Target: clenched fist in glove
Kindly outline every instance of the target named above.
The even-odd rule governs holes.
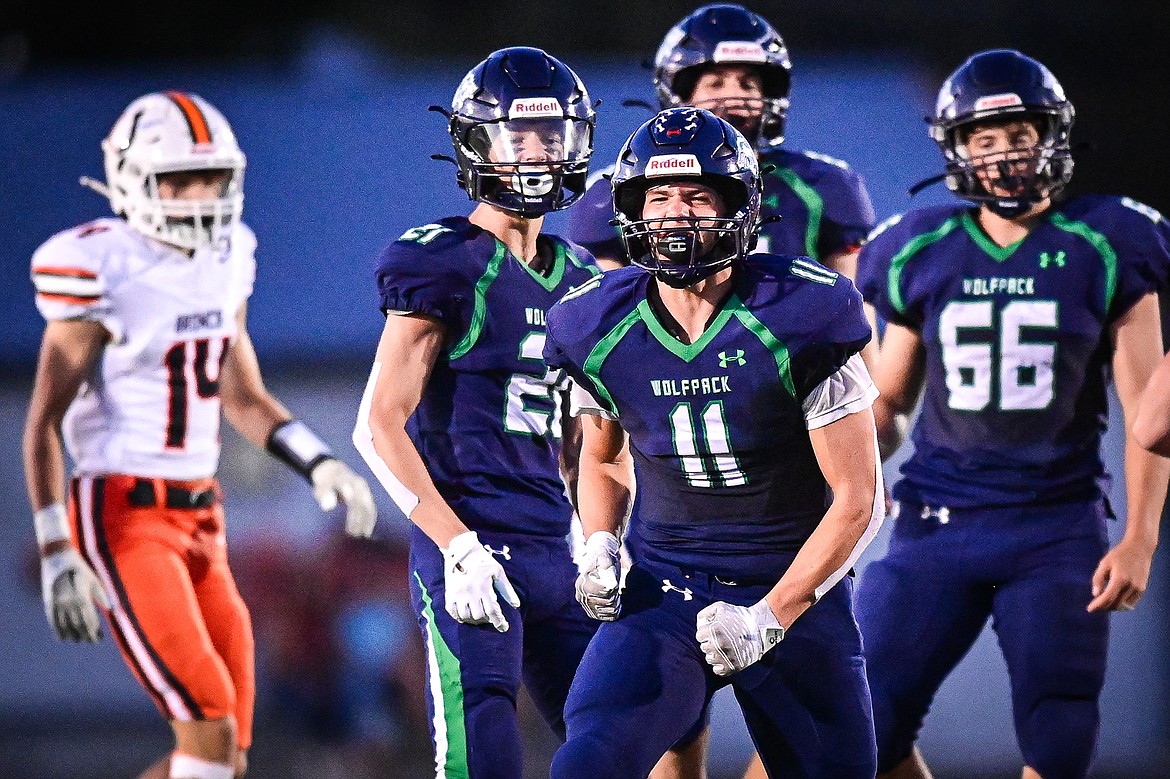
[[[621,608],[619,583],[621,570],[620,545],[614,534],[606,531],[596,531],[589,536],[579,563],[579,573],[575,584],[576,598],[590,618],[602,621],[612,621],[617,619]]]
[[[742,670],[757,661],[783,639],[785,631],[778,621],[767,602],[763,599],[748,608],[720,601],[709,605],[698,613],[696,637],[707,661],[717,675],[726,676]]]

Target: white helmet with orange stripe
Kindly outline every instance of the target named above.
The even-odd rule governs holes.
[[[242,184],[246,160],[226,119],[216,108],[199,96],[185,92],[171,91],[141,96],[127,107],[102,143],[107,183],[103,184],[84,177],[81,182],[108,197],[112,207],[135,231],[183,249],[191,250],[225,241],[241,217],[243,202]],[[217,173],[215,196],[195,199],[161,197],[158,181],[167,174],[204,171]]]

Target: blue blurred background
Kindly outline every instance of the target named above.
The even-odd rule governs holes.
[[[35,552],[17,447],[43,323],[34,308],[27,259],[53,233],[109,212],[105,201],[77,185],[78,175],[101,176],[100,141],[124,106],[139,94],[169,87],[195,91],[215,103],[231,121],[248,157],[245,218],[259,238],[258,275],[248,323],[269,383],[283,400],[358,466],[348,436],[381,326],[370,270],[378,249],[410,227],[470,209],[449,165],[429,158],[450,151],[443,120],[426,107],[446,103],[463,73],[494,48],[521,43],[545,46],[577,69],[595,98],[601,98],[595,160],[607,165],[646,110],[621,107],[623,98],[653,99],[648,73],[637,65],[691,3],[413,4],[343,1],[323,10],[310,3],[212,2],[197,9],[166,9],[135,1],[115,13],[103,4],[35,4],[20,0],[0,12],[0,332],[0,440],[11,441],[10,456],[0,459],[0,505],[10,507],[0,535],[0,777],[131,777],[169,747],[169,732],[108,641],[97,647],[64,646],[53,640],[41,610]],[[907,186],[939,169],[939,157],[921,121],[944,74],[978,48],[1012,44],[1051,65],[1079,110],[1078,137],[1098,142],[1078,160],[1077,187],[1132,195],[1165,211],[1170,205],[1164,147],[1170,111],[1150,90],[1170,75],[1170,57],[1156,36],[1170,28],[1167,10],[1153,4],[1088,2],[981,3],[936,2],[877,9],[837,0],[750,4],[778,26],[791,46],[795,77],[788,144],[846,159],[866,178],[879,218],[950,197],[939,187],[909,200]],[[233,566],[256,625],[259,696],[251,777],[427,776],[428,751],[419,639],[406,598],[405,521],[382,493],[377,543],[343,540],[338,517],[321,515],[304,483],[225,428],[223,462]],[[1170,777],[1169,566],[1160,552],[1147,598],[1135,613],[1115,616],[1096,777]],[[923,734],[922,747],[939,778],[1018,776],[1020,759],[1011,728],[1007,680],[993,637],[986,633],[941,691]],[[713,718],[712,778],[736,776],[750,750],[733,701],[719,697]],[[546,775],[552,739],[525,703],[531,777]],[[1112,469],[1120,474],[1120,420],[1116,412],[1106,452]],[[888,527],[862,561],[882,554]],[[1112,502],[1124,508],[1124,484],[1116,481]],[[553,231],[565,223],[559,213],[548,220]]]

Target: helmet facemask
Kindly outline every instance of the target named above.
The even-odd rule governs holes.
[[[619,233],[632,263],[649,271],[669,286],[680,288],[688,287],[712,275],[748,253],[755,228],[748,210],[748,201],[741,181],[704,174],[697,178],[684,178],[644,182],[644,186],[628,187],[621,195],[621,209],[618,216]],[[720,196],[722,216],[696,216],[674,215],[644,219],[644,205],[647,192],[661,184],[698,183],[708,187]]]
[[[171,174],[189,172],[183,169],[167,170],[155,169],[139,173],[143,182],[144,198],[136,202],[134,198],[128,198],[124,218],[136,229],[159,240],[185,250],[194,250],[202,247],[223,245],[229,237],[241,214],[243,202],[242,188],[244,172],[242,166],[238,169],[224,168],[198,168],[189,170],[223,175],[224,179],[217,196],[196,199],[163,197],[158,183]],[[127,163],[132,170],[134,163]]]
[[[198,96],[179,92],[149,94],[130,104],[102,144],[106,175],[106,185],[90,184],[109,198],[112,210],[127,221],[128,226],[145,235],[188,252],[207,246],[223,247],[241,218],[243,203],[243,178],[246,160],[224,116]],[[169,174],[199,172],[223,174],[223,184],[213,196],[195,200],[162,198],[159,182]]]
[[[675,217],[623,221],[621,225],[621,237],[631,258],[632,263],[649,271],[669,286],[680,288],[686,288],[710,276],[731,264],[734,258],[747,252],[742,245],[741,220],[737,218],[673,216]]]
[[[721,62],[704,64],[680,71],[675,77],[670,102],[671,106],[688,105],[707,110],[729,123],[745,136],[756,149],[782,144],[789,102],[788,91],[789,74],[787,70],[779,67],[754,63]],[[694,91],[703,72],[717,65],[738,65],[754,66],[763,84],[763,96],[758,98],[744,97],[721,97],[699,100],[694,100]]]
[[[940,143],[946,159],[947,185],[964,198],[986,205],[994,212],[1006,218],[1013,218],[1027,212],[1038,203],[1059,193],[1071,178],[1073,164],[1067,133],[1058,116],[1048,113],[1031,112],[1004,114],[990,119],[986,117],[957,124],[942,132]],[[1001,150],[980,154],[971,151],[967,141],[977,128],[989,125],[1005,125],[1026,119],[1037,129],[1039,140],[1026,148]]]
[[[527,218],[533,218],[567,207],[584,193],[592,147],[592,124],[584,120],[553,118],[504,120],[482,123],[465,121],[457,117],[451,122],[462,176],[466,177],[464,184],[474,200],[489,203]]]

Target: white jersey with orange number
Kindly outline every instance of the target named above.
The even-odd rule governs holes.
[[[38,309],[47,320],[93,320],[105,326],[111,336],[93,372],[70,405],[63,423],[63,435],[77,474],[115,473],[174,479],[195,479],[213,475],[218,464],[220,419],[219,375],[228,347],[237,334],[236,314],[253,291],[255,236],[245,225],[238,226],[228,247],[199,249],[192,257],[131,230],[121,219],[101,219],[55,235],[37,250],[31,262]]]

